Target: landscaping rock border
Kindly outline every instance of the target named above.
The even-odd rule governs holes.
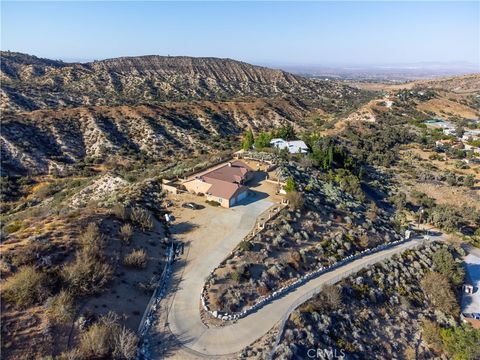
[[[212,316],[223,321],[234,321],[244,317],[257,310],[288,292],[302,285],[306,282],[327,272],[337,268],[362,257],[400,244],[409,240],[402,238],[399,240],[385,244],[380,245],[374,248],[368,249],[361,252],[359,254],[351,255],[327,267],[322,267],[307,274],[306,274],[292,283],[273,292],[273,293],[262,298],[256,303],[242,312],[236,313],[229,313],[210,310],[209,303],[204,294],[206,291],[207,284],[205,283],[200,295],[200,299],[203,309]]]

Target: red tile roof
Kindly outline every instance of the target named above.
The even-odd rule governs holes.
[[[231,199],[238,193],[245,191],[248,188],[239,184],[245,179],[248,172],[252,170],[249,166],[242,162],[237,160],[215,169],[202,175],[200,179],[213,185],[208,190],[208,194],[217,197],[227,199]]]
[[[251,171],[251,168],[247,166],[247,165],[240,161],[234,161],[223,166],[206,173],[201,176],[206,182],[205,178],[211,178],[231,182],[241,183],[245,178],[248,172]]]
[[[225,199],[231,199],[239,193],[247,190],[248,188],[242,185],[221,180],[212,178],[205,178],[204,181],[213,185],[208,189],[207,194],[217,197]]]

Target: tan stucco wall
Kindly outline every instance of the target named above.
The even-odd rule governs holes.
[[[207,200],[211,201],[215,201],[220,203],[222,207],[227,208],[229,208],[230,207],[229,200],[227,199],[217,197],[209,195],[206,195]]]
[[[184,183],[183,184],[189,193],[203,193],[205,194],[211,186],[211,184],[209,184],[198,179],[193,179],[195,180],[188,181]]]

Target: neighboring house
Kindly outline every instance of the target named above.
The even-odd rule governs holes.
[[[476,140],[480,139],[480,130],[466,130],[463,135],[462,140],[467,141],[472,140]]]
[[[278,138],[270,140],[270,144],[271,146],[279,148],[281,150],[287,148],[290,153],[308,153],[309,151],[308,146],[303,142],[305,141],[298,140],[288,141]]]
[[[445,135],[449,135],[453,136],[457,134],[456,133],[455,129],[447,128],[445,128],[444,127],[443,132]]]
[[[189,192],[197,194],[204,194],[208,200],[220,203],[222,207],[230,208],[248,196],[248,187],[243,184],[251,179],[253,174],[251,167],[240,161],[233,161],[214,168],[201,173],[192,179],[186,180],[183,184]]]
[[[472,151],[475,153],[480,153],[480,148],[478,147],[473,146],[468,144],[464,144],[464,146],[465,150]]]

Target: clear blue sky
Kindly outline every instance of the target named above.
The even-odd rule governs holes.
[[[192,2],[13,2],[1,1],[1,50],[21,51],[43,57],[68,60],[109,58],[113,57],[150,54],[228,57],[255,63],[286,64],[378,64],[463,61],[475,64],[480,63],[480,3],[476,1],[468,2],[213,2],[206,3]]]

